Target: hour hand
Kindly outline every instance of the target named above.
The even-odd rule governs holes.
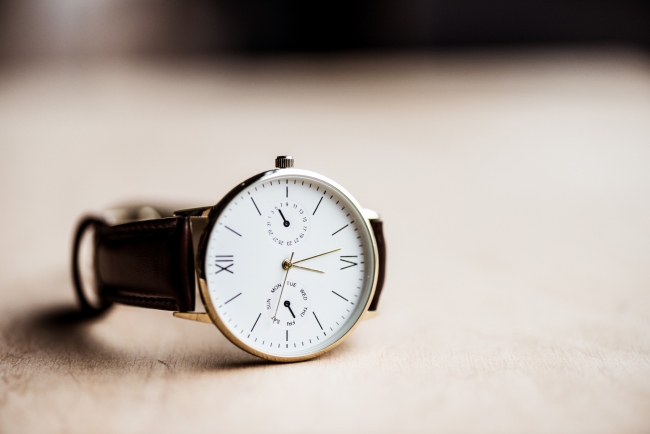
[[[307,267],[292,264],[292,267],[309,271],[311,271],[319,273],[324,274],[324,271]]]

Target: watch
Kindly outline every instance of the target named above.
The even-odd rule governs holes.
[[[258,174],[239,184],[214,206],[175,210],[171,207],[141,206],[120,208],[82,219],[75,233],[72,263],[74,286],[83,311],[92,314],[102,313],[114,303],[172,311],[174,317],[213,324],[235,345],[252,354],[271,361],[286,362],[302,361],[321,355],[343,342],[361,321],[375,315],[384,280],[386,256],[382,222],[376,212],[362,208],[349,192],[334,181],[311,171],[295,169],[292,156],[280,156],[275,159],[275,169]],[[195,312],[198,292],[206,312]]]

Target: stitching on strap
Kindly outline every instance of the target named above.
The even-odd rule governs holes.
[[[152,231],[164,229],[168,229],[172,228],[176,225],[177,221],[175,219],[171,222],[167,223],[160,223],[155,226],[151,226],[151,222],[149,225],[141,224],[132,224],[121,226],[123,225],[112,226],[112,232],[122,232],[145,231]]]
[[[170,304],[176,306],[176,302],[173,298],[155,297],[151,297],[137,296],[118,294],[109,294],[105,297],[108,299],[119,302],[134,303],[151,303],[155,304],[159,303],[164,304]]]
[[[102,238],[105,240],[109,240],[121,238],[125,236],[136,235],[145,236],[156,235],[158,232],[166,230],[174,230],[177,226],[178,220],[174,219],[169,219],[173,221],[162,223],[155,223],[154,227],[151,222],[145,222],[138,224],[130,224],[114,226],[109,227],[107,230],[103,231]]]

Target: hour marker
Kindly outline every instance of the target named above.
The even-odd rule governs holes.
[[[229,227],[227,226],[225,226],[226,228],[234,233],[239,236],[242,237],[242,235],[237,232]]]
[[[316,215],[315,214],[323,198],[321,197],[312,215]]]
[[[234,266],[234,262],[233,255],[215,255],[215,265],[220,269],[213,274],[217,274],[223,271],[225,271],[231,274],[234,274],[234,271],[230,270],[231,267]],[[225,264],[229,264],[224,267]]]
[[[334,291],[330,291],[341,298],[346,301],[350,301],[349,300],[339,294]]]
[[[313,314],[318,324],[321,329],[322,330],[323,330],[322,326],[316,315],[314,311],[312,311]]]
[[[286,188],[286,196],[288,199],[288,185]]]
[[[256,325],[259,320],[259,319],[261,315],[261,313],[260,313],[257,318],[252,328],[251,327],[251,332],[252,332]]]
[[[288,341],[288,330],[286,330],[286,341]]]
[[[233,300],[242,294],[241,291],[240,293],[230,299],[224,303],[224,305],[229,303],[229,302]]]
[[[261,216],[261,213],[253,198],[251,196],[251,199],[259,215]]]
[[[358,263],[351,261],[353,260],[343,258],[357,258],[357,255],[351,255],[347,256],[340,256],[340,261],[344,262],[351,265],[347,265],[341,268],[341,270],[352,267],[358,265]]]
[[[348,227],[348,224],[347,224],[341,228],[333,233],[332,236],[336,234],[341,231],[347,227]]]

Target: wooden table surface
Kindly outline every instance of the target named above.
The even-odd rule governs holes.
[[[272,58],[179,62],[110,60],[4,65],[0,71],[0,432],[264,432],[268,433],[399,432],[583,432],[650,432],[650,59],[643,52],[595,50],[476,53],[385,56],[355,55],[327,58]],[[379,317],[363,323],[346,343],[317,360],[296,364],[269,364],[235,348],[213,326],[175,319],[170,313],[118,306],[99,321],[76,321],[69,268],[72,229],[81,214],[133,200],[173,200],[196,206],[216,203],[229,189],[252,174],[271,168],[276,154],[294,154],[297,166],[324,174],[347,187],[364,206],[380,211],[385,221],[389,266]]]

